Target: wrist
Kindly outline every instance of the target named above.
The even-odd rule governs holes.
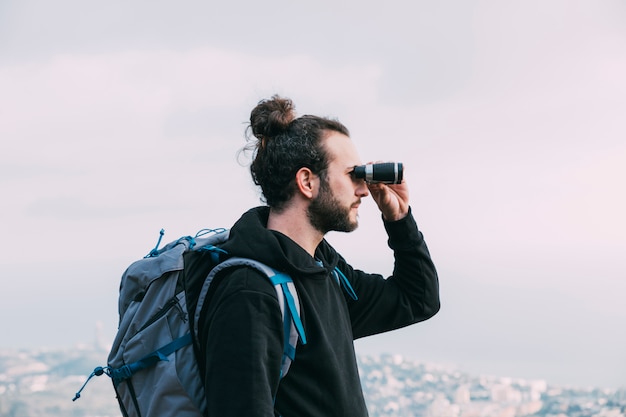
[[[382,214],[383,220],[387,222],[393,222],[401,220],[408,216],[410,212],[409,208],[402,212],[385,213],[384,211]]]

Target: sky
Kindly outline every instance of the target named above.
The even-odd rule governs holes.
[[[246,144],[244,128],[257,101],[278,94],[292,98],[299,113],[335,117],[347,125],[363,160],[403,161],[414,214],[439,271],[442,305],[441,313],[425,323],[355,342],[358,354],[398,353],[420,361],[451,364],[470,373],[546,380],[557,385],[626,387],[626,192],[626,2],[565,0],[512,2],[461,0],[362,2],[357,0],[182,2],[110,0],[106,2],[9,0],[0,3],[0,274],[0,348],[69,347],[94,341],[97,326],[105,337],[112,339],[117,325],[117,292],[122,271],[153,248],[162,227],[166,242],[205,228],[228,227],[247,209],[262,203],[249,175],[246,158],[237,152]],[[330,233],[327,238],[354,267],[390,275],[394,261],[372,199],[361,207],[359,230],[349,234]]]

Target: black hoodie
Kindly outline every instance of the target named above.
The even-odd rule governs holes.
[[[397,222],[384,222],[395,257],[394,273],[388,279],[354,269],[324,240],[317,247],[315,259],[286,235],[266,229],[269,212],[268,207],[259,207],[246,212],[231,229],[229,240],[221,247],[231,255],[255,259],[292,277],[300,299],[302,319],[307,339],[307,345],[298,344],[295,359],[285,377],[281,381],[280,374],[283,346],[283,323],[274,287],[257,271],[249,267],[231,268],[216,278],[209,293],[210,303],[206,303],[199,320],[199,345],[198,360],[203,374],[210,417],[268,417],[278,415],[285,417],[356,417],[368,415],[361,388],[353,344],[354,339],[406,326],[432,317],[439,309],[438,277],[427,248],[411,214]],[[350,282],[358,297],[357,301],[353,300],[332,276],[335,267],[339,268]],[[188,282],[198,282],[208,272],[200,259],[192,259]],[[192,287],[188,294],[192,299],[195,293]]]

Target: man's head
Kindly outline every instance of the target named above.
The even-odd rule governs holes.
[[[255,154],[250,169],[254,183],[260,186],[266,203],[273,209],[280,211],[296,192],[294,180],[296,172],[303,167],[307,167],[315,174],[325,178],[329,158],[323,143],[324,137],[330,132],[337,132],[349,136],[347,128],[338,121],[320,117],[308,115],[296,118],[294,105],[290,99],[274,96],[270,99],[261,101],[251,112],[249,128],[257,140],[252,144]]]
[[[348,128],[336,120],[308,115],[296,118],[294,106],[291,100],[275,96],[268,100],[261,101],[251,112],[249,127],[256,139],[252,145],[255,154],[250,170],[255,183],[261,187],[266,202],[275,212],[281,212],[292,200],[297,193],[308,199],[307,215],[310,223],[323,234],[330,230],[349,231],[356,229],[356,211],[361,197],[367,195],[367,190],[363,181],[354,179],[350,174],[353,166],[361,163],[349,136]],[[316,179],[316,185],[309,196],[303,188],[302,181],[306,181],[305,175]]]

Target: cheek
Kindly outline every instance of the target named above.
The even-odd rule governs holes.
[[[339,182],[334,189],[342,196],[349,195],[353,194],[355,188],[353,183],[351,179],[348,180]]]

